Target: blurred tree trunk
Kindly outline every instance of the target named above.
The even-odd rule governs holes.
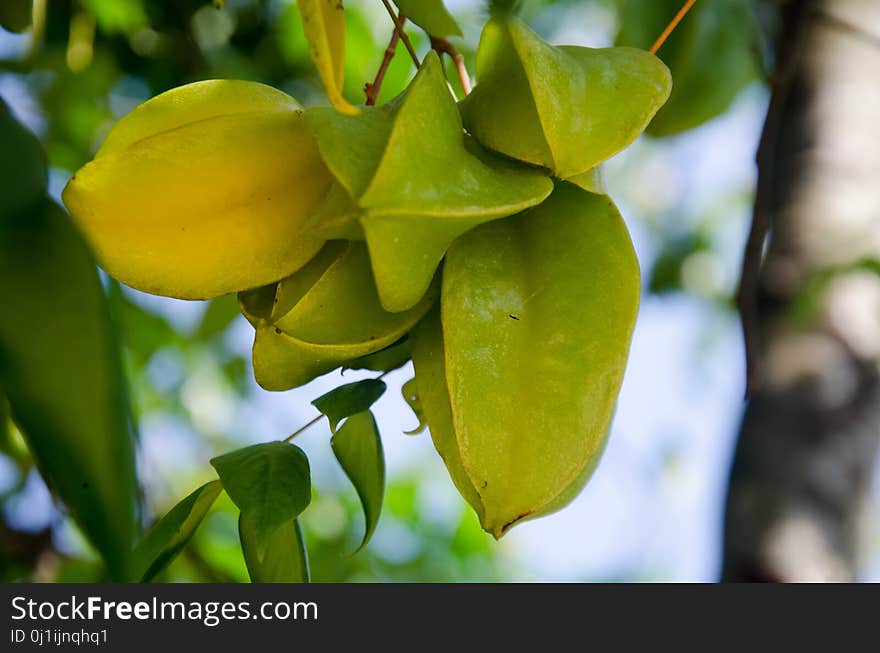
[[[723,581],[847,581],[855,578],[863,535],[860,523],[870,486],[880,432],[880,215],[880,0],[777,0],[782,18],[772,86],[772,99],[758,156],[759,172],[752,251],[760,254],[765,224],[770,231],[763,265],[753,265],[747,256],[741,287],[741,305],[750,355],[750,398],[744,415],[730,478],[725,519]]]

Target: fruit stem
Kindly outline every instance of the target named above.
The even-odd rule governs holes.
[[[696,0],[687,0],[679,11],[657,39],[650,49],[651,54],[656,54],[659,49],[690,10],[696,2]]]
[[[430,36],[431,47],[439,53],[448,55],[453,60],[464,95],[466,96],[471,93],[472,87],[470,77],[465,64],[464,58],[451,42],[446,39]]]
[[[421,64],[410,39],[404,30],[405,15],[401,12],[396,15],[394,9],[388,0],[382,0],[385,7],[395,26],[395,30],[399,35],[416,67],[419,68]]]

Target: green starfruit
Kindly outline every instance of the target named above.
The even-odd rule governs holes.
[[[520,215],[483,225],[457,240],[448,253],[443,272],[441,321],[425,319],[413,333],[413,352],[420,402],[435,444],[461,494],[477,511],[484,529],[497,538],[521,520],[558,509],[576,495],[589,476],[602,451],[622,379],[639,301],[639,268],[626,227],[610,199],[561,182],[545,203]]]
[[[449,245],[458,236],[484,222],[516,213],[541,202],[552,191],[552,183],[541,172],[507,162],[486,152],[464,134],[459,113],[450,92],[437,54],[430,52],[406,93],[380,108],[367,108],[358,116],[347,116],[328,108],[313,108],[306,111],[306,122],[318,142],[324,161],[339,183],[320,210],[314,227],[322,237],[357,237],[362,229],[383,308],[393,312],[404,311],[419,303]]]
[[[591,48],[571,46],[554,46],[545,42],[520,19],[504,13],[489,20],[483,31],[477,55],[477,84],[471,94],[460,103],[465,127],[485,146],[513,158],[549,169],[556,176],[593,190],[593,177],[583,175],[630,144],[644,129],[669,96],[671,85],[670,72],[660,60],[646,51],[633,48]]]
[[[323,198],[332,181],[295,101],[286,94],[261,84],[240,81],[216,80],[185,85],[162,94],[138,107],[115,126],[93,160],[76,173],[63,192],[64,202],[90,241],[104,270],[120,281],[145,292],[187,299],[209,298],[274,282],[302,267],[321,248],[323,241],[303,232],[304,222]]]
[[[371,272],[366,246],[361,242],[330,241],[307,266],[290,277],[274,285],[240,294],[241,309],[256,328],[253,352],[254,373],[259,384],[267,390],[284,390],[299,386],[344,364],[384,349],[401,339],[431,307],[439,293],[438,283],[428,290],[414,307],[399,313],[390,313],[382,308]]]
[[[448,387],[446,377],[446,361],[439,309],[430,313],[414,330],[411,337],[413,362],[416,370],[415,378],[421,412],[417,417],[426,421],[436,450],[444,462],[452,480],[461,495],[472,506],[485,528],[484,513],[482,500],[464,466],[454,427]]]

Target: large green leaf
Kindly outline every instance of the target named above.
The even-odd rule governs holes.
[[[42,201],[48,181],[48,173],[45,157],[36,137],[16,121],[7,105],[0,99],[0,150],[3,154],[0,158],[0,220],[4,216],[12,216]]]
[[[311,486],[309,465],[305,453],[293,444],[278,441],[249,446],[212,459],[211,463],[216,470],[228,495],[250,522],[256,542],[256,550],[261,558],[270,542],[272,536],[282,524],[298,517],[311,501]]]
[[[385,383],[378,379],[366,379],[359,381],[342,385],[316,399],[311,402],[329,420],[331,431],[335,433],[339,422],[346,418],[368,410],[384,393],[387,387]]]
[[[657,136],[671,135],[697,126],[725,112],[742,89],[757,76],[759,70],[757,25],[748,3],[741,0],[716,0],[697,3],[659,50],[658,55],[670,68],[674,82],[673,90],[668,102],[657,114],[648,128],[648,132]],[[622,29],[616,38],[619,45],[648,47],[660,33],[681,5],[681,0],[623,0],[620,11]]]
[[[670,72],[658,58],[645,51],[633,48],[611,48],[597,49],[569,46],[554,46],[545,42],[522,21],[510,14],[490,19],[483,31],[477,57],[477,84],[471,94],[461,102],[461,109],[465,126],[484,146],[514,158],[550,169],[558,178],[584,181],[580,176],[628,146],[645,128],[669,96],[671,85]]]
[[[0,387],[8,398],[14,420],[20,428],[47,484],[67,506],[74,519],[104,558],[114,580],[129,579],[131,554],[138,531],[137,500],[132,426],[129,405],[122,374],[118,344],[93,257],[66,213],[43,196],[46,172],[36,140],[13,120],[5,106],[0,102],[0,172],[0,291],[5,307],[0,313]]]
[[[438,37],[451,36],[449,35],[461,36],[462,32],[455,20],[446,8],[442,0],[394,0],[394,2],[407,18],[433,36]]]
[[[143,582],[149,581],[164,569],[186,546],[210,509],[222,489],[221,481],[216,480],[205,484],[182,500],[151,528],[138,545],[135,552],[136,575]]]
[[[382,304],[388,311],[399,312],[414,306],[424,295],[445,252],[454,239],[479,224],[521,211],[542,201],[551,192],[551,183],[543,173],[491,156],[464,135],[460,115],[449,92],[440,59],[431,52],[405,94],[384,107],[365,110],[360,116],[350,117],[319,107],[306,112],[307,125],[316,137],[326,165],[349,194],[369,249],[370,260]],[[329,213],[324,220],[334,222]],[[346,219],[351,209],[344,209]]]
[[[137,533],[136,488],[132,430],[115,335],[93,259],[80,236],[62,209],[48,201],[11,219],[0,219],[0,290],[7,308],[0,316],[0,383],[10,401],[14,418],[21,428],[48,485],[59,495],[89,538],[104,557],[114,578],[127,579],[129,556]]]
[[[251,520],[242,514],[239,519],[239,532],[242,551],[251,581],[255,583],[308,583],[310,579],[307,553],[298,520],[294,519],[283,523],[269,538],[265,547],[261,547],[260,537]]]
[[[360,499],[365,514],[365,532],[358,551],[367,544],[377,525],[381,511],[385,487],[385,461],[380,436],[374,417],[368,409],[349,417],[331,439],[333,451],[338,461],[355,488]]]
[[[484,506],[483,527],[498,538],[513,525],[554,505],[584,476],[584,469],[600,454],[623,376],[639,301],[639,268],[626,228],[611,200],[561,182],[546,203],[519,216],[481,226],[455,243],[445,263],[441,309],[445,369],[455,446],[464,470]],[[422,387],[418,348],[414,348],[417,376]],[[433,428],[427,392],[421,399]]]

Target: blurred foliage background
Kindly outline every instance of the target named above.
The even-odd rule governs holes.
[[[301,438],[312,462],[316,496],[303,518],[314,581],[711,580],[718,574],[724,484],[738,418],[743,376],[738,328],[732,302],[753,193],[753,155],[767,101],[758,64],[736,71],[735,101],[720,117],[685,135],[659,140],[646,137],[608,165],[608,183],[633,231],[642,264],[646,297],[611,444],[598,474],[579,500],[562,514],[519,527],[499,545],[486,536],[455,492],[426,436],[402,436],[416,421],[393,391],[380,402],[378,414],[391,472],[382,519],[371,545],[352,558],[363,527],[358,499],[330,456],[328,432],[322,424]],[[212,77],[262,81],[288,92],[306,106],[326,102],[307,50],[294,0],[188,0],[33,0],[3,0],[4,13],[19,5],[34,16],[34,26],[18,34],[0,29],[0,94],[42,142],[50,162],[50,193],[57,197],[72,172],[89,160],[113,123],[143,101],[174,86]],[[268,440],[288,434],[314,416],[308,402],[338,382],[338,374],[287,394],[269,395],[254,384],[249,360],[250,332],[231,297],[206,302],[177,302],[145,295],[106,281],[114,317],[120,327],[140,435],[138,461],[147,521],[163,514],[182,496],[213,476],[207,459],[242,444]],[[101,581],[101,565],[43,485],[19,437],[0,404],[0,580]],[[246,581],[233,507],[224,494],[187,549],[160,578],[169,581]],[[615,0],[526,0],[524,16],[542,35],[557,43],[602,46],[613,43],[623,17]],[[361,103],[364,84],[373,79],[393,28],[379,0],[347,0],[346,96]],[[465,34],[455,40],[471,71],[486,7],[476,0],[447,1]],[[414,70],[404,48],[399,48],[384,82],[380,102],[401,92]],[[419,53],[429,46],[420,30],[409,30]],[[746,48],[762,49],[756,32],[741,35]],[[392,390],[410,377],[406,368],[388,379]]]

